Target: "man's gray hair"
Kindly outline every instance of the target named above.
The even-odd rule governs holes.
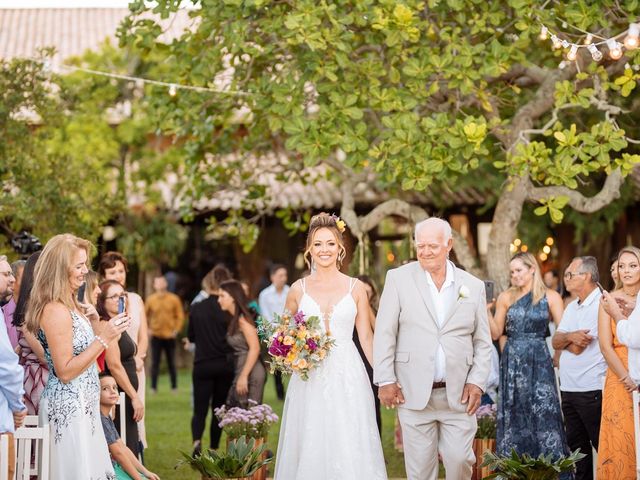
[[[430,217],[415,224],[414,239],[417,244],[417,236],[419,231],[426,227],[440,229],[443,231],[444,237],[444,243],[448,242],[452,237],[452,230],[450,224],[445,220],[441,218],[435,217]]]
[[[24,268],[26,264],[26,260],[16,260],[10,265],[13,272],[14,276],[17,276],[19,270]]]
[[[591,277],[591,282],[595,283],[599,281],[599,272],[597,264],[597,259],[592,256],[580,256],[575,258],[581,261],[581,271],[584,272],[589,273]]]
[[[8,263],[8,259],[6,255],[0,255],[0,262],[7,261]]]

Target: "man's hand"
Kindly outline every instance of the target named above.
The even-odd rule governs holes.
[[[382,405],[388,408],[394,408],[398,405],[404,404],[405,400],[401,388],[400,384],[396,382],[388,385],[380,386],[378,392],[378,396]]]
[[[25,410],[18,412],[13,412],[13,415],[14,425],[16,429],[21,427],[23,425],[25,418],[27,414],[27,410],[25,408]]]
[[[461,400],[461,404],[467,404],[467,408],[466,413],[469,415],[473,415],[479,407],[481,402],[482,392],[481,388],[471,383],[467,383],[464,387]]]
[[[574,331],[569,334],[569,338],[572,343],[580,347],[585,348],[590,344],[594,337],[588,334],[589,329],[585,329],[579,330]]]

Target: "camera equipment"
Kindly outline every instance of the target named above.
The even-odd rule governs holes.
[[[11,245],[15,252],[19,254],[24,257],[26,257],[38,251],[42,250],[42,245],[39,239],[35,236],[25,231],[22,231],[11,239]]]

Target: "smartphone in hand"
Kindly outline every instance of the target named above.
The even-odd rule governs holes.
[[[486,302],[488,303],[492,302],[494,298],[494,294],[495,282],[494,282],[490,280],[485,280],[484,282],[485,286],[486,298]]]
[[[79,288],[77,292],[77,299],[80,304],[86,303],[85,302],[85,301],[86,281],[85,283],[84,281],[83,283]]]
[[[125,312],[126,306],[126,299],[125,295],[121,295],[118,299],[118,314]]]
[[[605,293],[604,292],[604,289],[600,283],[598,282],[596,282],[596,284],[598,288],[599,289],[601,294]]]

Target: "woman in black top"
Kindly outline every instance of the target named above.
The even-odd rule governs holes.
[[[234,377],[233,353],[226,339],[229,317],[220,307],[218,301],[219,284],[232,277],[227,269],[221,266],[217,266],[208,274],[210,287],[208,291],[209,297],[191,306],[189,315],[188,334],[189,341],[195,345],[195,355],[192,375],[194,408],[191,424],[194,454],[201,452],[201,441],[205,426],[207,414],[210,406],[212,411],[212,416],[210,426],[210,449],[218,449],[222,431],[214,414],[213,409],[223,406]]]
[[[136,344],[127,333],[123,331],[117,343],[113,341],[105,352],[105,369],[113,376],[121,390],[125,392],[126,445],[137,457],[140,451],[140,443],[137,422],[144,417],[144,406],[137,393],[138,385],[138,377],[136,369],[135,357],[137,350]],[[102,320],[107,320],[118,314],[118,302],[120,297],[125,296],[125,292],[122,286],[115,280],[106,280],[100,284],[100,292],[97,303],[97,310]]]

